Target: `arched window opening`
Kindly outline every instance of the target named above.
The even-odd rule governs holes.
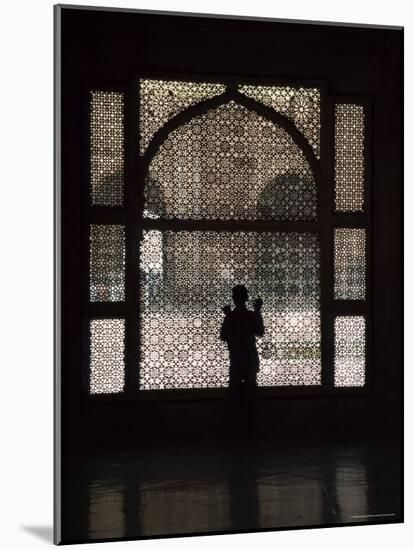
[[[228,383],[228,360],[226,347],[218,339],[222,306],[230,300],[232,286],[243,282],[249,289],[251,299],[260,294],[266,303],[264,314],[266,335],[259,343],[261,368],[257,383],[262,386],[317,385],[321,384],[319,245],[318,234],[258,230],[254,223],[262,221],[315,221],[317,217],[317,186],[314,173],[303,152],[285,129],[242,105],[230,101],[192,118],[169,133],[149,163],[144,195],[145,207],[143,219],[152,218],[146,212],[163,212],[159,217],[170,222],[168,230],[146,230],[141,246],[141,272],[147,272],[154,261],[162,234],[166,263],[166,276],[156,298],[152,296],[148,279],[141,279],[141,294],[149,297],[141,311],[141,342],[140,381],[142,389],[225,387]],[[190,231],[177,230],[176,220],[194,221],[207,220],[207,226]],[[229,232],[217,226],[219,221],[240,223],[240,230]],[[248,231],[242,226],[247,220],[254,230]],[[165,201],[162,208],[159,202],[161,195]]]
[[[286,130],[233,100],[194,118],[172,131],[161,145],[149,165],[145,193],[145,203],[148,209],[159,210],[157,195],[152,189],[152,184],[156,184],[165,198],[165,218],[224,220],[238,219],[243,220],[315,220],[317,216],[317,200],[316,185],[313,172],[304,154]],[[272,179],[279,184],[280,191],[273,204],[269,202],[267,208],[257,209],[259,198]]]

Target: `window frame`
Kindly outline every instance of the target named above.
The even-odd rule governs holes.
[[[372,158],[372,99],[366,96],[340,96],[331,94],[329,80],[301,79],[287,79],[238,75],[222,75],[136,70],[129,82],[85,82],[83,91],[84,105],[83,119],[85,140],[83,144],[84,164],[82,207],[82,265],[84,275],[82,289],[82,327],[84,335],[89,333],[89,323],[93,318],[125,318],[125,388],[123,393],[111,394],[89,394],[89,337],[83,337],[83,398],[89,402],[104,403],[109,401],[132,402],[219,399],[227,397],[227,388],[140,390],[139,385],[140,332],[139,327],[139,243],[144,228],[159,227],[157,220],[142,221],[145,175],[139,149],[139,80],[144,78],[198,82],[217,82],[232,87],[237,83],[259,85],[319,87],[321,97],[320,159],[315,158],[319,166],[319,179],[316,183],[318,216],[316,220],[308,222],[253,222],[251,230],[287,231],[310,231],[318,233],[320,246],[321,377],[321,386],[289,386],[257,387],[259,398],[288,397],[321,397],[362,395],[372,395],[373,387],[371,362],[373,312],[372,287],[371,174]],[[122,92],[124,96],[124,206],[102,206],[92,205],[90,191],[90,118],[89,99],[91,90]],[[335,103],[354,103],[365,106],[365,150],[364,213],[335,212]],[[89,226],[95,224],[120,224],[125,226],[125,302],[89,302]],[[366,231],[366,299],[362,301],[342,301],[333,299],[334,266],[333,243],[335,227],[364,227]],[[334,387],[334,323],[336,315],[354,315],[365,316],[366,330],[365,385],[361,387]],[[213,222],[206,220],[202,223],[189,221],[177,222],[177,229],[215,229]],[[246,221],[237,221],[233,224],[217,222],[217,230],[233,225],[233,230],[247,230]],[[190,111],[192,117],[197,111],[198,104],[184,111]],[[286,118],[275,112],[275,119]],[[163,127],[172,127],[169,120]]]

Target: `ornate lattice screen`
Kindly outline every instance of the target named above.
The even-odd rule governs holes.
[[[172,81],[145,79],[141,79],[139,84],[140,126],[140,152],[143,154],[151,140],[159,129],[174,116],[191,106],[225,92],[225,86],[221,84]]]
[[[219,331],[223,316],[221,308],[231,300],[231,290],[235,283],[243,282],[248,287],[252,300],[259,294],[264,300],[263,315],[267,332],[258,345],[261,367],[257,384],[264,386],[299,385],[319,385],[321,381],[320,336],[319,244],[317,235],[307,233],[234,232],[192,231],[145,231],[141,251],[141,360],[140,364],[141,388],[148,389],[220,387],[228,384],[228,352],[224,343],[219,340]]]
[[[336,299],[347,300],[363,300],[365,297],[365,267],[366,261],[365,238],[365,229],[353,228],[335,228],[334,245],[335,269],[335,277],[334,290]]]
[[[124,387],[124,349],[125,321],[122,319],[97,319],[90,321],[90,380],[89,385],[91,394],[114,393],[118,393],[123,391]]]
[[[334,381],[336,387],[360,387],[366,384],[366,348],[365,317],[360,314],[364,311],[365,305],[354,307],[352,301],[365,301],[367,297],[367,236],[369,204],[366,204],[367,190],[366,182],[367,166],[366,107],[362,104],[344,102],[335,104],[335,208],[338,218],[345,212],[363,227],[338,227],[334,229],[334,300],[347,301],[355,315],[344,316],[338,315],[335,320],[334,332],[335,336]]]
[[[365,385],[365,332],[367,288],[366,118],[368,113],[362,104],[334,101],[335,141],[335,176],[329,184],[335,187],[335,213],[329,222],[318,212],[319,194],[324,192],[319,175],[327,158],[321,155],[323,97],[320,88],[237,83],[170,81],[147,78],[138,80],[139,149],[125,146],[125,92],[92,90],[89,99],[89,207],[97,216],[90,217],[88,242],[89,290],[88,309],[106,318],[89,318],[89,393],[117,393],[125,391],[124,379],[132,386],[132,369],[138,370],[138,383],[140,390],[226,387],[228,383],[228,351],[219,338],[223,304],[231,303],[231,286],[244,282],[252,299],[261,294],[266,333],[258,342],[261,367],[257,382],[261,386],[317,386],[332,378],[336,387]],[[124,202],[124,151],[135,151],[143,178],[136,190],[143,193],[144,207],[133,222],[131,205]],[[140,365],[124,363],[124,336],[140,317],[135,349],[126,356],[134,359],[139,351]],[[336,338],[330,352],[322,348],[321,302]],[[333,277],[333,289],[320,289],[320,264],[328,265]],[[329,232],[335,249],[332,264],[324,244],[321,233]],[[139,281],[139,292],[127,290],[125,282]],[[131,262],[132,250],[138,248],[139,261]],[[346,223],[335,223],[346,212]],[[324,379],[322,368],[333,372]],[[352,315],[342,316],[344,306]],[[138,294],[139,303],[129,303]]]
[[[304,135],[316,154],[319,159],[320,153],[320,90],[316,88],[291,87],[246,85],[243,85],[239,88],[242,93],[271,108],[289,118]]]
[[[364,125],[364,109],[362,105],[352,104],[337,104],[335,107],[335,172],[336,194],[335,205],[337,211],[348,211],[355,212],[362,211],[364,206],[364,140],[365,136]]]
[[[320,253],[317,234],[214,230],[220,221],[317,221],[317,188],[314,174],[304,153],[287,130],[234,100],[226,100],[221,104],[194,116],[171,131],[163,139],[148,166],[144,196],[145,206],[143,223],[157,219],[170,220],[170,229],[144,231],[140,252],[140,344],[140,387],[146,389],[222,387],[228,385],[228,351],[218,337],[222,317],[221,307],[230,300],[232,285],[244,281],[252,294],[261,294],[265,301],[266,336],[258,343],[262,368],[258,378],[259,385],[319,385],[321,381],[319,259]],[[226,89],[222,85],[140,80],[140,152],[144,154],[151,139],[162,126],[185,108],[223,93]],[[319,89],[239,87],[239,91],[283,114],[304,133],[311,146],[319,153],[320,109]],[[176,231],[176,220],[208,220],[211,227],[204,230]]]
[[[122,206],[124,197],[124,94],[120,92],[91,91],[90,104],[90,174],[91,204],[99,206]]]
[[[145,191],[146,208],[160,217],[190,219],[233,219],[248,220],[263,219],[286,220],[314,220],[317,215],[316,186],[312,172],[304,154],[285,130],[259,115],[232,101],[195,118],[172,132],[160,147],[159,151],[150,164]]]
[[[100,225],[92,224],[90,230],[90,299],[92,302],[119,301],[123,301],[125,297],[125,231],[123,226],[119,225]]]
[[[340,316],[335,319],[335,386],[363,386],[365,382],[365,319],[361,316]]]

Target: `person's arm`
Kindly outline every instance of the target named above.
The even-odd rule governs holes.
[[[255,335],[260,337],[264,335],[265,330],[264,327],[263,318],[261,313],[261,309],[263,302],[261,298],[257,298],[254,303],[254,308],[255,324],[254,331]]]
[[[225,317],[222,324],[220,332],[220,338],[223,342],[228,340],[228,334],[229,318],[229,314],[231,310],[230,306],[226,306],[222,309],[225,315]]]

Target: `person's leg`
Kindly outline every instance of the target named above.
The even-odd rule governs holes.
[[[242,391],[241,384],[241,379],[237,375],[237,369],[231,364],[229,382],[229,402],[228,413],[230,433],[232,437],[239,438],[242,430],[242,404],[241,395]]]
[[[256,428],[256,414],[257,416],[256,407],[256,395],[257,373],[255,372],[250,372],[247,381],[246,388],[246,392],[247,400],[246,398],[247,412],[247,425],[250,433],[255,432]]]

